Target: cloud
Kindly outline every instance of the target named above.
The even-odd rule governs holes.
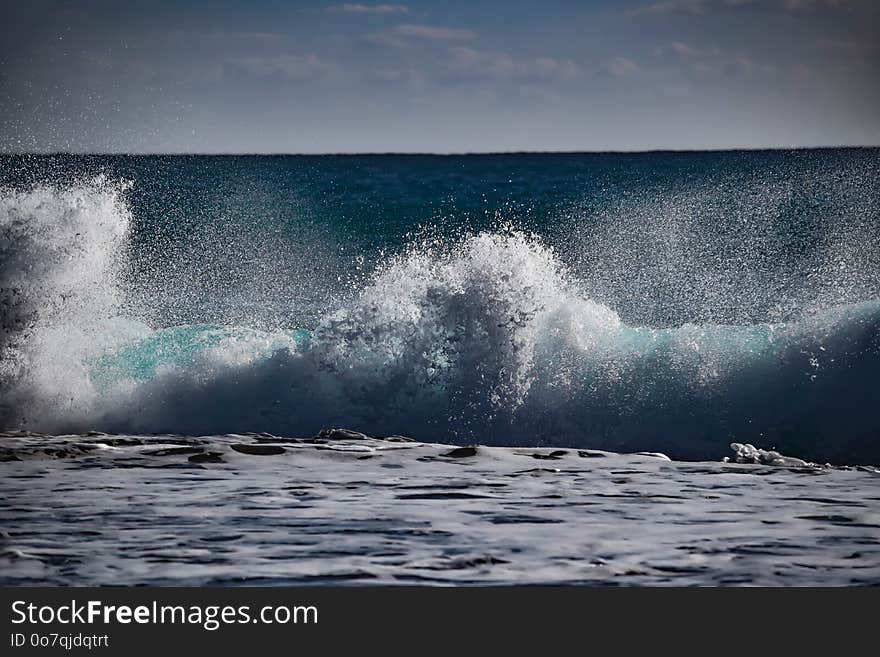
[[[312,54],[306,55],[290,55],[232,57],[227,59],[226,63],[238,70],[259,77],[281,76],[293,80],[307,79],[325,76],[336,71],[336,66]]]
[[[243,40],[266,41],[275,41],[281,39],[282,35],[274,32],[244,31],[230,32],[216,31],[206,34],[210,38],[224,40]]]
[[[626,77],[636,73],[640,70],[640,67],[632,60],[625,57],[617,56],[609,60],[607,66],[607,71],[612,75],[616,77]]]
[[[228,41],[243,41],[266,42],[277,41],[284,38],[282,34],[275,32],[253,31],[233,31],[215,30],[211,31],[193,30],[169,30],[158,35],[165,40],[180,42],[191,42],[195,40]]]
[[[693,60],[706,58],[721,55],[721,50],[717,47],[700,47],[680,41],[674,41],[669,44],[658,46],[654,51],[655,56],[677,58],[685,60]]]
[[[856,4],[850,0],[782,0],[782,5],[784,9],[791,11],[808,11],[823,7],[839,8],[847,5]]]
[[[415,40],[428,41],[465,41],[475,39],[477,35],[472,30],[420,24],[400,24],[391,29],[369,35],[366,37],[369,42],[378,45],[401,48],[405,47]]]
[[[699,16],[725,10],[749,9],[756,10],[769,10],[793,13],[811,11],[824,8],[829,9],[836,9],[868,4],[863,0],[662,0],[630,9],[624,13],[628,16],[665,15],[686,15]]]
[[[680,57],[695,57],[701,54],[699,50],[685,43],[679,41],[675,41],[669,47],[671,52]]]
[[[492,53],[479,51],[471,48],[459,46],[450,49],[451,58],[449,69],[455,73],[503,79],[520,78],[570,80],[581,76],[584,72],[574,61],[546,56],[518,58],[505,53]]]
[[[422,39],[447,41],[448,40],[468,40],[473,39],[477,36],[473,31],[465,29],[450,28],[426,25],[412,24],[403,24],[397,26],[394,31],[397,34],[407,37]]]
[[[402,71],[395,69],[377,69],[372,73],[376,78],[387,82],[391,82],[400,80],[404,74]]]
[[[373,78],[382,82],[406,87],[411,90],[421,90],[425,85],[425,79],[413,66],[405,69],[383,68],[376,69],[371,72]]]
[[[665,0],[663,1],[637,7],[626,12],[627,16],[655,15],[678,14],[683,14],[700,15],[706,13],[708,3],[704,0]]]
[[[877,49],[878,44],[875,42],[862,41],[854,39],[835,39],[821,39],[816,43],[822,48],[839,51],[853,53]]]
[[[360,14],[388,15],[393,14],[409,14],[409,7],[405,5],[395,4],[382,4],[370,5],[355,3],[346,3],[344,4],[331,6],[327,8],[327,12],[337,13]]]
[[[732,68],[734,71],[746,76],[759,75],[772,75],[778,72],[778,68],[772,65],[760,62],[746,55],[740,55],[733,58],[732,62],[728,63],[728,69]]]
[[[744,76],[767,75],[772,75],[780,71],[777,67],[767,63],[759,61],[747,54],[726,52],[718,47],[698,47],[675,40],[671,44],[658,47],[654,52],[656,56],[676,61],[676,67],[683,65],[686,69],[698,74],[731,75],[735,74]]]

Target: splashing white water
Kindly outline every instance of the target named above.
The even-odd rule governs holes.
[[[541,338],[552,332],[576,338],[581,349],[621,324],[612,310],[576,296],[552,251],[522,232],[508,231],[502,234],[481,233],[453,245],[431,243],[412,248],[403,256],[385,264],[354,305],[328,317],[315,333],[315,352],[324,363],[334,363],[336,369],[351,369],[355,364],[375,370],[381,377],[419,388],[427,384],[454,391],[457,401],[477,405],[489,402],[484,411],[490,414],[493,407],[517,408],[524,402],[534,378],[536,350]],[[572,331],[572,321],[580,324],[578,332]]]
[[[257,431],[302,435],[330,425],[354,426],[373,433],[409,433],[420,438],[446,440],[461,438],[508,444],[578,444],[616,449],[655,450],[691,458],[721,457],[735,438],[814,458],[869,459],[880,453],[875,437],[880,427],[870,409],[876,400],[873,384],[880,372],[880,308],[876,302],[840,308],[797,323],[753,326],[688,325],[671,329],[631,328],[613,310],[588,298],[551,249],[535,236],[508,229],[450,240],[425,240],[383,263],[353,301],[326,315],[310,336],[293,330],[268,332],[240,327],[196,326],[155,329],[118,316],[116,272],[124,254],[129,215],[120,188],[101,180],[71,189],[40,188],[3,197],[3,245],[15,259],[4,260],[4,295],[17,299],[7,319],[3,382],[7,401],[4,424],[52,431],[92,429],[141,432],[214,433]]]
[[[1,191],[0,196],[0,303],[3,307],[0,348],[0,388],[4,392],[5,408],[0,408],[0,421],[25,422],[22,412],[45,417],[81,408],[92,396],[86,365],[87,356],[102,348],[109,334],[98,325],[113,316],[118,300],[117,269],[124,252],[131,216],[123,196],[129,185],[101,177],[73,187],[38,187],[30,191]]]

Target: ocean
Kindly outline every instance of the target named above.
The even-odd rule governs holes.
[[[221,156],[0,155],[0,418],[2,462],[7,583],[284,583],[310,581],[540,582],[841,583],[876,581],[880,523],[876,500],[880,435],[880,148],[773,151],[453,155]],[[327,436],[319,431],[336,427],[367,434]],[[674,521],[660,505],[680,499]],[[754,521],[745,536],[737,534],[744,513]],[[52,547],[77,526],[67,549]],[[792,566],[792,550],[806,551],[799,567]],[[585,527],[603,529],[578,545]],[[647,522],[658,534],[632,535]],[[451,457],[453,446],[481,446]],[[58,508],[47,516],[40,499]],[[346,549],[330,546],[342,534]]]
[[[880,363],[880,150],[859,149],[714,153],[314,156],[5,156],[0,162],[5,347],[5,426],[48,432],[91,430],[208,434],[247,431],[310,435],[327,426],[348,426],[373,434],[407,434],[421,439],[659,451],[687,459],[721,458],[735,441],[833,463],[880,463],[878,374]]]

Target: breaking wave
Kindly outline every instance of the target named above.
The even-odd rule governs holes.
[[[315,326],[271,330],[213,324],[150,326],[126,311],[124,284],[130,217],[123,184],[99,179],[70,187],[45,187],[0,193],[0,279],[3,307],[0,425],[57,433],[94,429],[114,432],[208,434],[254,431],[307,436],[326,426],[351,426],[372,434],[407,434],[422,440],[593,447],[623,451],[656,450],[680,458],[721,458],[734,440],[815,460],[852,463],[880,461],[880,415],[876,414],[880,353],[880,300],[831,307],[787,322],[728,325],[704,323],[661,328],[627,325],[613,309],[588,297],[586,284],[565,267],[557,253],[537,236],[509,228],[455,237],[414,240],[402,253],[386,257],[352,298],[328,308]]]

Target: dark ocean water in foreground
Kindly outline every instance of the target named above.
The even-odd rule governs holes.
[[[880,463],[880,245],[880,149],[690,153],[433,156],[0,156],[0,267],[3,313],[0,425],[53,433],[90,430],[201,435],[248,431],[307,436],[326,426],[350,426],[378,435],[403,434],[434,441],[661,451],[679,459],[719,459],[733,442],[750,443],[812,460],[845,463]]]

